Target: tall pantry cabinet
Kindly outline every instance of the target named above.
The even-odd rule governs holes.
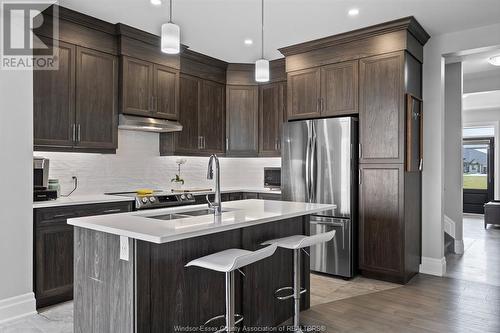
[[[423,167],[422,144],[422,78],[423,46],[430,37],[412,16],[387,23],[284,48],[280,50],[286,57],[286,68],[288,79],[288,120],[347,115],[359,115],[359,208],[358,267],[362,275],[394,282],[406,283],[418,272],[421,259],[421,171]]]

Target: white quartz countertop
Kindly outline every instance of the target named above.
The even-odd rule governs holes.
[[[97,194],[93,195],[73,195],[69,197],[61,197],[55,200],[33,202],[33,208],[41,208],[62,206],[90,204],[100,203],[119,202],[134,201],[134,198],[113,195]],[[276,190],[271,190],[267,188],[247,188],[230,187],[226,188],[221,188],[221,193],[249,192],[254,193],[266,193],[280,195],[282,191]],[[189,193],[196,195],[200,195],[214,193],[213,189],[212,191],[190,191]]]
[[[33,208],[41,208],[62,206],[75,205],[95,204],[99,203],[122,202],[134,201],[134,198],[118,196],[99,194],[93,195],[76,195],[68,197],[61,197],[55,200],[41,201],[37,202],[33,202]]]
[[[207,205],[196,205],[117,214],[68,219],[68,224],[75,226],[127,237],[154,243],[163,243],[215,233],[265,223],[312,214],[336,208],[336,205],[252,199],[226,202],[222,203],[223,213],[216,219],[213,214],[169,220],[156,219],[155,216],[162,216],[173,213],[178,214],[190,211],[206,209]]]

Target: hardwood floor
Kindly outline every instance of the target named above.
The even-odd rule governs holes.
[[[487,229],[484,229],[484,220],[482,215],[464,215],[464,255],[450,254],[446,256],[447,264],[447,277],[491,284],[496,286],[500,286],[500,226],[489,225]]]
[[[318,332],[452,332],[500,332],[500,287],[486,284],[457,279],[435,277],[421,274],[410,281],[407,285],[392,289],[318,305],[302,313],[303,324],[319,326]]]

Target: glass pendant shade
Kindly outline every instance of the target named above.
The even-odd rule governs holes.
[[[180,27],[177,25],[170,22],[162,25],[161,30],[161,51],[168,54],[178,54],[180,51]]]
[[[265,59],[260,59],[256,61],[255,66],[255,80],[258,82],[268,82],[270,78],[269,65],[269,61]]]

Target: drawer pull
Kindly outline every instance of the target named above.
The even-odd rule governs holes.
[[[58,215],[54,215],[53,218],[66,218],[71,215],[63,214],[56,214]]]
[[[102,212],[104,213],[117,213],[121,212],[121,209],[117,208],[119,209],[109,209]]]

